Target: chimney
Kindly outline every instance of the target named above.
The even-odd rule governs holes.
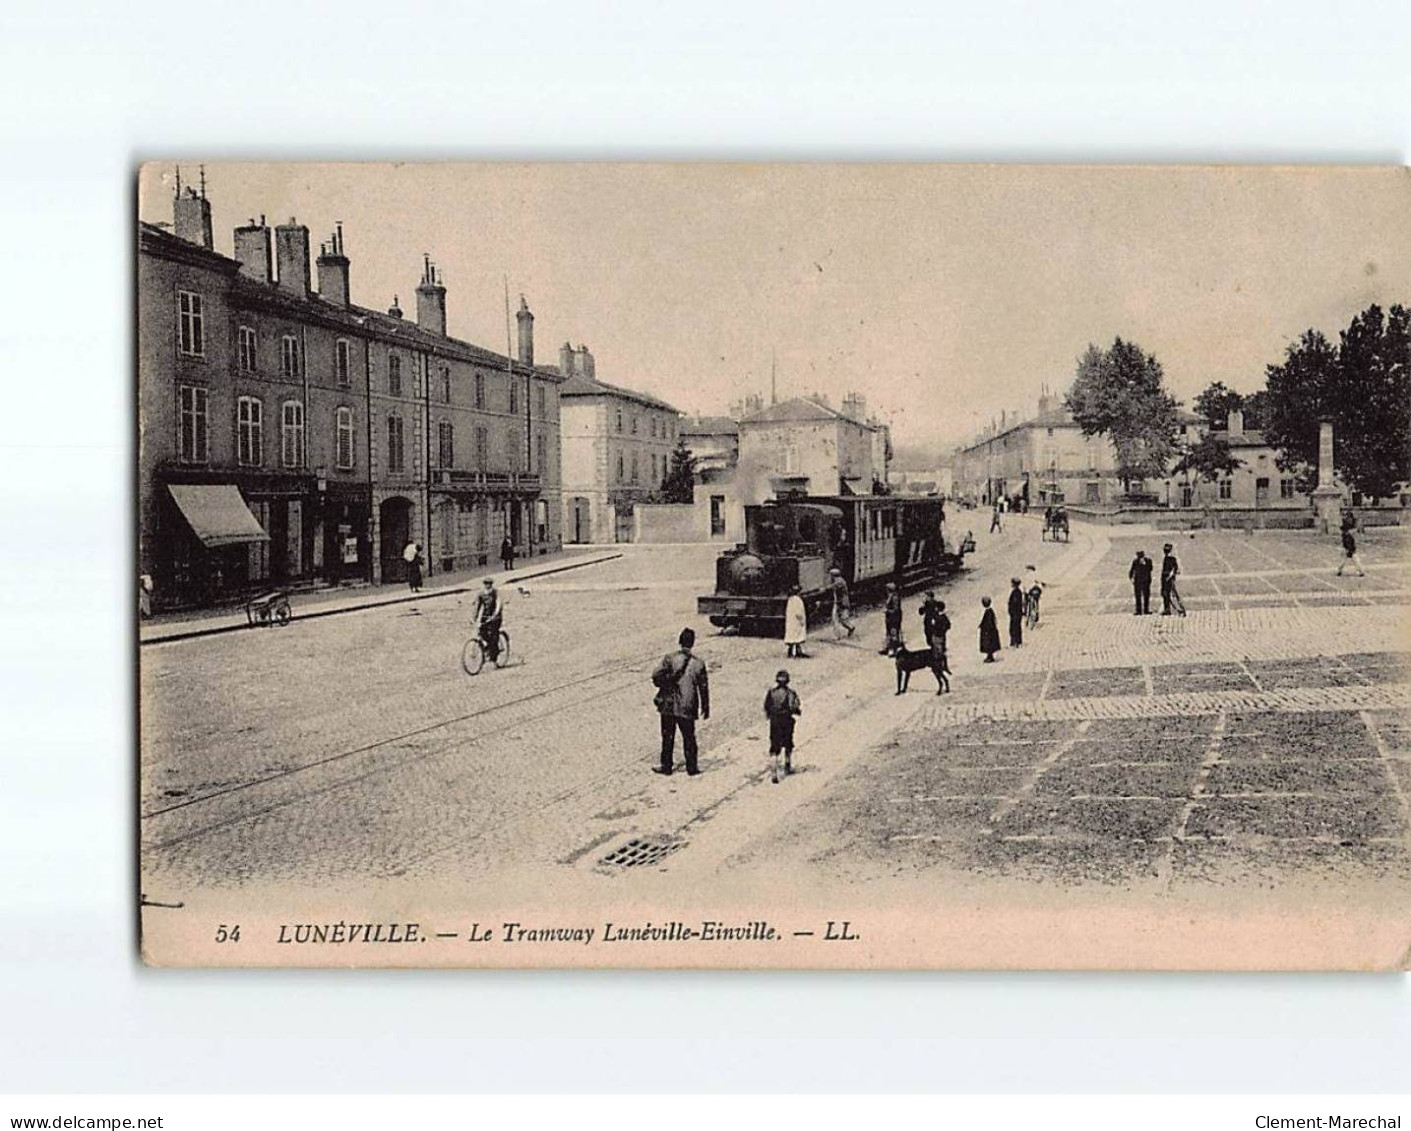
[[[179,238],[210,250],[214,249],[210,202],[206,199],[204,166],[201,166],[199,195],[196,189],[188,186],[183,194],[180,179],[180,169],[177,169],[174,209],[174,234]]]
[[[392,318],[400,319],[404,316],[399,304],[399,296],[394,294],[393,304],[388,308],[388,313]]]
[[[234,244],[235,258],[240,264],[241,274],[265,284],[273,282],[273,268],[270,231],[262,215],[258,223],[252,217],[247,225],[234,229]]]
[[[521,294],[520,299],[520,307],[516,316],[518,324],[519,350],[519,359],[522,364],[533,367],[534,363],[533,329],[534,317],[527,306],[525,298]]]
[[[574,372],[574,350],[570,342],[566,341],[559,347],[559,370],[566,377],[571,377]]]
[[[308,227],[299,224],[292,216],[288,224],[278,226],[275,230],[278,273],[278,285],[283,289],[301,298],[308,296],[311,288],[309,255],[310,245]]]
[[[1233,437],[1244,436],[1244,418],[1242,410],[1235,409],[1230,411],[1227,418],[1227,430],[1229,435]]]
[[[595,379],[595,360],[587,345],[583,344],[579,347],[577,364],[581,373],[590,380]]]
[[[349,282],[349,261],[344,253],[342,226],[341,221],[336,223],[336,229],[329,242],[323,245],[317,261],[319,295],[325,300],[342,307],[347,307],[350,301]]]
[[[842,414],[859,423],[864,422],[866,415],[866,403],[864,398],[855,392],[849,392],[842,402]]]
[[[430,260],[428,255],[424,255],[424,271],[422,280],[417,289],[417,325],[427,331],[442,336],[446,336],[446,289],[441,283],[435,266]]]

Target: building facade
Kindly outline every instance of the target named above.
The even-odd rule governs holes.
[[[593,356],[587,347],[565,343],[560,350],[562,459],[562,526],[565,541],[576,543],[607,543],[632,541],[635,507],[650,500],[660,489],[666,477],[679,433],[680,412],[654,396],[597,380]]]
[[[262,218],[235,230],[233,258],[215,251],[208,200],[190,191],[176,199],[173,229],[142,223],[138,243],[139,570],[153,578],[157,607],[208,604],[255,587],[401,579],[403,546],[420,541],[432,572],[476,566],[493,559],[506,533],[525,554],[546,553],[560,546],[558,372],[533,366],[533,316],[521,300],[519,361],[447,336],[444,286],[429,260],[424,262],[415,322],[404,318],[395,299],[388,313],[352,305],[342,228],[322,246],[313,289],[308,228],[292,220],[271,230]]]

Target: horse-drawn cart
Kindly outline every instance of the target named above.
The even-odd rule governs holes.
[[[1069,542],[1069,519],[1066,510],[1062,506],[1053,508],[1046,512],[1041,541],[1061,541],[1065,543]]]

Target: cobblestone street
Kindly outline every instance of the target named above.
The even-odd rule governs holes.
[[[1093,882],[1173,891],[1210,885],[1392,882],[1404,901],[1411,879],[1411,736],[1406,573],[1399,530],[1369,536],[1368,576],[1336,578],[1332,542],[1307,534],[1205,533],[1178,541],[1189,617],[1132,616],[1126,566],[1137,547],[1160,558],[1161,534],[1089,531],[1095,538],[1045,596],[1042,624],[992,668],[971,661],[969,640],[959,649],[954,693],[923,706],[839,781],[811,813],[799,812],[741,856],[741,862],[785,859],[856,881],[932,871],[1068,884]]]

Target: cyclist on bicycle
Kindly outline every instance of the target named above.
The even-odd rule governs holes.
[[[496,589],[492,578],[484,578],[482,591],[477,595],[474,607],[474,618],[478,626],[478,634],[488,659],[492,663],[498,662],[503,614],[503,605],[500,594]]]

